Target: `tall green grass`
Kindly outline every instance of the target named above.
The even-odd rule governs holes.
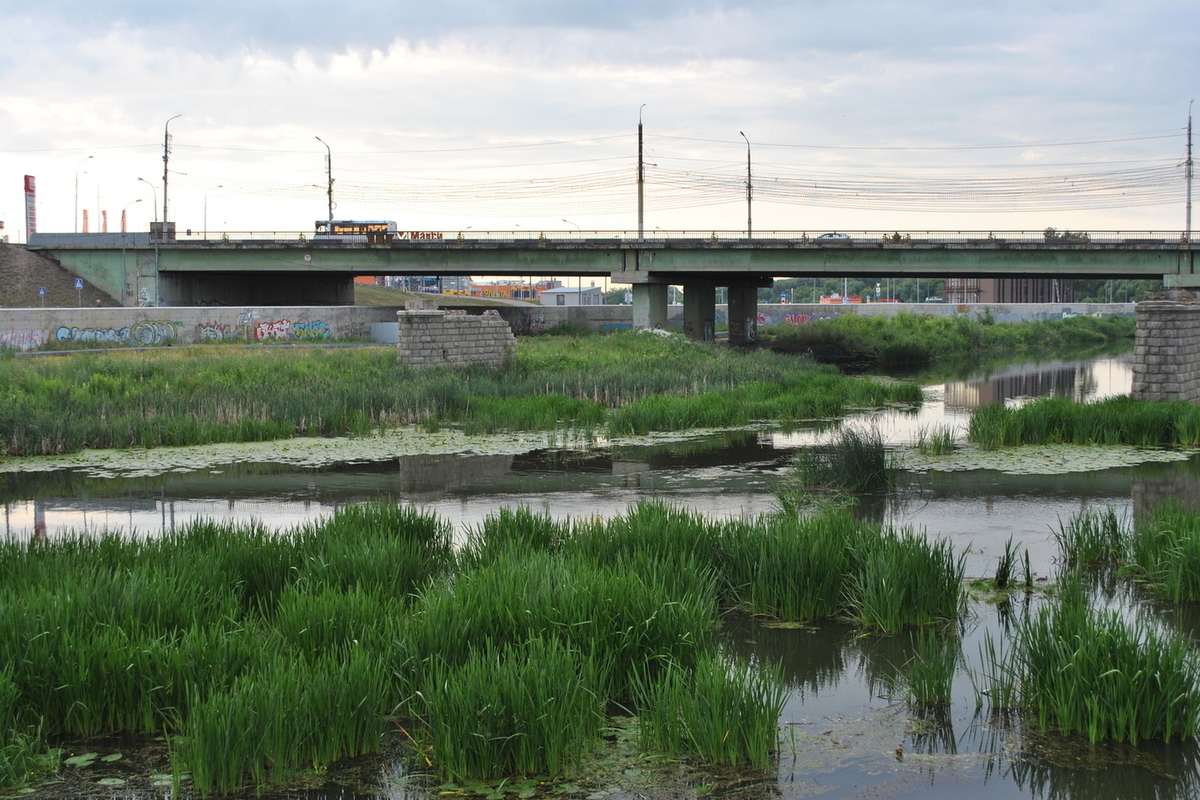
[[[246,351],[203,348],[146,352],[86,352],[59,359],[0,359],[0,383],[7,391],[0,409],[0,438],[8,455],[60,454],[88,448],[148,447],[269,440],[300,436],[364,435],[380,429],[413,424],[458,425],[475,432],[607,427],[616,434],[701,427],[728,427],[761,420],[791,421],[842,414],[850,407],[921,402],[919,386],[850,379],[808,360],[765,352],[751,353],[676,339],[626,333],[603,336],[523,338],[507,365],[413,368],[398,363],[393,348]]]
[[[965,555],[955,556],[952,545],[946,540],[930,541],[910,530],[897,531],[888,529],[873,537],[862,537],[859,541],[859,563],[855,572],[849,577],[847,593],[849,613],[864,626],[893,634],[908,625],[922,626],[957,621],[966,611]]]
[[[794,456],[787,478],[807,488],[839,490],[849,492],[867,492],[884,490],[895,484],[901,471],[892,465],[881,434],[877,429],[845,428],[829,442],[802,449]]]
[[[1172,740],[1195,737],[1200,716],[1200,667],[1189,641],[1140,620],[1131,621],[1114,612],[1090,607],[1082,589],[1069,581],[1058,600],[1034,610],[1017,628],[1010,650],[1005,654],[993,644],[984,650],[984,685],[994,709],[1014,708],[1044,731],[1081,733],[1094,742],[1109,739],[1135,744],[1146,739]]]
[[[804,347],[866,357],[888,365],[924,366],[937,361],[995,353],[1032,352],[1071,347],[1087,347],[1134,338],[1136,322],[1133,317],[1076,317],[1062,320],[996,324],[990,317],[973,318],[966,315],[936,316],[900,313],[888,316],[841,314],[829,319],[796,326],[778,326],[760,332],[769,344],[788,344],[791,348]]]
[[[1140,517],[1131,529],[1126,528],[1128,559],[1126,571],[1158,596],[1175,603],[1194,602],[1200,599],[1200,514],[1176,502],[1167,501],[1156,505]]]
[[[451,665],[437,658],[431,660],[419,695],[421,715],[426,724],[437,773],[442,780],[491,779],[519,775],[545,775],[552,778],[562,776],[596,746],[603,713],[604,660],[594,655],[586,655],[555,638],[534,637],[511,644],[487,644],[460,664]]]
[[[1056,444],[1103,445],[1124,444],[1144,446],[1182,445],[1189,446],[1200,444],[1200,407],[1182,401],[1172,402],[1140,401],[1121,396],[1083,404],[1056,397],[1041,398],[1018,408],[990,405],[982,407],[973,414],[968,428],[967,439],[985,449],[1030,444]]]
[[[690,670],[675,663],[653,677],[638,682],[638,720],[639,740],[644,748],[673,754],[694,756],[715,764],[766,769],[771,765],[771,756],[778,748],[778,719],[786,699],[785,685],[777,670],[738,661],[732,664],[718,652],[705,655]]]

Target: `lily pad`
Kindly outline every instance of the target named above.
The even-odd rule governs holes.
[[[99,759],[104,762],[114,762],[120,760],[124,755],[120,753],[114,753],[104,756]]]
[[[104,778],[97,781],[98,784],[108,786],[118,786],[126,784],[126,780],[121,778],[110,777],[108,778]]]
[[[95,752],[89,752],[64,759],[64,763],[70,766],[83,767],[91,765],[100,755]]]

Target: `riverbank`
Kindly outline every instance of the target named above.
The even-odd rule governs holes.
[[[797,325],[784,325],[761,329],[762,346],[775,352],[811,354],[816,360],[858,370],[880,367],[918,368],[970,358],[1093,347],[1125,341],[1132,343],[1136,330],[1136,318],[1132,316],[1085,316],[1000,323],[988,314],[977,316],[934,316],[901,312],[890,316],[845,314]]]
[[[0,406],[0,452],[15,456],[62,454],[89,448],[150,447],[362,434],[413,424],[431,431],[450,424],[472,433],[573,429],[626,433],[740,426],[757,421],[784,423],[843,415],[848,408],[921,403],[921,390],[914,384],[852,379],[807,360],[766,352],[749,353],[672,336],[622,333],[609,336],[539,337],[522,340],[506,367],[481,366],[414,369],[397,361],[394,349],[385,347],[329,351],[284,351],[213,348],[165,349],[139,352],[91,351],[53,359],[0,359],[0,384],[6,387],[7,401]]]

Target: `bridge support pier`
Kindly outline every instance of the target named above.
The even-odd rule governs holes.
[[[757,297],[757,287],[752,285],[731,285],[728,290],[728,340],[730,344],[747,344],[757,341],[758,302]]]
[[[1144,400],[1200,402],[1200,299],[1194,292],[1182,289],[1171,289],[1161,292],[1153,292],[1137,304],[1137,326],[1133,367],[1132,398]]]
[[[688,338],[699,341],[712,342],[715,336],[715,285],[710,282],[693,281],[684,284],[684,333]]]
[[[632,285],[633,301],[633,326],[635,330],[652,329],[665,329],[667,321],[667,306],[668,288],[667,284],[637,283]]]

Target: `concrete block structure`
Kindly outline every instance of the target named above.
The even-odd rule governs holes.
[[[468,315],[464,312],[427,309],[406,309],[398,312],[397,352],[399,361],[413,366],[456,365],[472,363],[502,365],[515,345],[515,339],[509,324],[495,311],[486,311],[481,315]]]
[[[1200,402],[1200,298],[1194,292],[1183,289],[1173,289],[1150,294],[1137,304],[1138,320],[1134,354],[1132,398],[1148,400]]]

